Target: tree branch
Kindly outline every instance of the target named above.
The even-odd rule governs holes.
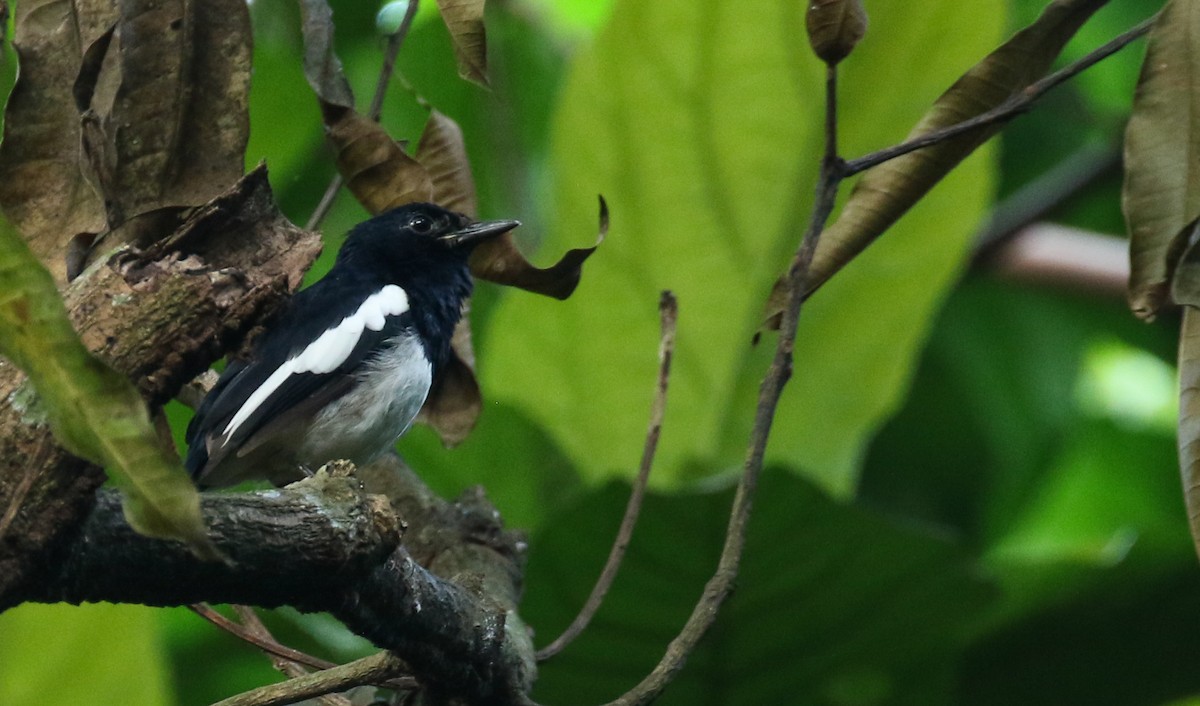
[[[318,236],[297,229],[277,212],[264,168],[258,168],[218,199],[188,212],[175,232],[142,252],[125,246],[91,267],[68,286],[63,297],[73,323],[87,347],[110,366],[133,378],[144,398],[156,405],[168,400],[177,388],[242,339],[295,288],[320,247]],[[23,584],[40,582],[40,573],[53,566],[46,558],[90,509],[95,491],[105,479],[103,471],[65,453],[52,438],[23,375],[7,362],[0,363],[0,455],[0,602]]]
[[[318,476],[285,489],[248,494],[204,494],[202,509],[215,545],[232,560],[227,564],[200,561],[181,544],[139,536],[125,522],[116,493],[104,491],[77,535],[52,562],[50,575],[21,593],[2,596],[0,610],[23,601],[72,603],[106,601],[162,606],[211,601],[271,606],[290,605],[302,611],[328,611],[355,632],[394,652],[433,694],[478,703],[523,703],[533,678],[533,648],[514,609],[519,586],[502,587],[518,576],[516,540],[499,529],[493,510],[476,497],[455,505],[428,501],[431,494],[423,485],[409,493],[403,489],[416,479],[392,458],[364,475],[391,478],[402,504],[425,504],[426,511],[412,514],[421,519],[454,518],[439,525],[414,525],[411,538],[413,549],[463,584],[449,583],[419,565],[406,546],[399,546],[400,524],[386,499],[360,492],[358,478]]]
[[[221,701],[213,706],[282,706],[340,691],[345,691],[357,686],[379,683],[404,670],[405,664],[388,652],[381,652],[350,663],[288,680],[284,682],[260,687]]]

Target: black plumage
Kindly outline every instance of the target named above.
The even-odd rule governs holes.
[[[515,220],[472,223],[466,217],[430,204],[410,204],[368,220],[351,231],[328,275],[295,296],[257,342],[248,360],[231,362],[197,411],[187,431],[187,467],[201,485],[226,485],[252,477],[265,477],[277,483],[295,480],[307,469],[338,457],[364,463],[388,448],[410,423],[450,355],[450,339],[473,287],[466,260],[476,243],[517,226]]]

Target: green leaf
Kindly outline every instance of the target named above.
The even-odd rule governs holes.
[[[1152,580],[1195,563],[1187,535],[1179,516],[1177,479],[1154,471],[1173,465],[1171,444],[1163,435],[1122,429],[1109,422],[1093,421],[1079,426],[1063,443],[1062,451],[1050,462],[1037,487],[1004,534],[989,547],[985,560],[992,572],[1008,589],[1002,613],[1009,616],[1037,610],[1067,599],[1076,599],[1084,588],[1102,587],[1109,594],[1147,589]]]
[[[1108,323],[1089,320],[1092,303],[1074,305],[1048,292],[971,278],[956,289],[935,325],[905,405],[871,443],[859,497],[892,513],[952,529],[976,545],[988,545],[1006,532],[1039,486],[1047,461],[1078,416],[1073,399],[1086,342]],[[1118,307],[1118,322],[1130,319]]]
[[[806,482],[779,471],[763,475],[760,502],[750,529],[737,589],[715,626],[659,701],[663,704],[951,704],[950,679],[963,627],[984,611],[993,595],[990,585],[979,577],[964,549],[949,541],[831,499]],[[685,620],[715,565],[733,492],[648,496],[626,559],[611,592],[587,631],[561,654],[544,665],[534,696],[541,703],[592,703],[614,697],[637,682],[658,659]],[[616,483],[593,493],[531,540],[527,598],[522,610],[544,644],[568,623],[587,596],[618,523],[628,488]]]
[[[486,395],[518,405],[551,430],[588,479],[632,474],[641,448],[656,372],[658,292],[670,288],[679,296],[680,314],[674,374],[654,483],[667,486],[740,465],[766,352],[749,346],[770,286],[800,239],[820,158],[822,64],[810,55],[804,36],[804,4],[621,1],[593,48],[580,56],[563,91],[554,131],[557,216],[543,246],[551,254],[581,244],[593,228],[595,195],[603,192],[612,210],[612,232],[569,303],[509,295],[492,317],[480,368]],[[895,232],[807,307],[801,325],[796,374],[784,396],[768,458],[799,468],[840,494],[853,488],[861,446],[901,396],[929,319],[956,274],[991,191],[987,158],[967,163],[896,228]],[[872,21],[880,30],[858,47],[843,64],[843,138],[849,152],[860,153],[897,140],[946,86],[1000,38],[993,29],[1003,25],[1003,2],[976,3],[965,13],[959,3],[941,1],[872,7]],[[938,61],[928,62],[928,46],[937,43]],[[895,67],[919,64],[923,70],[896,72]]]
[[[591,35],[607,20],[614,4],[613,0],[529,0],[528,5],[536,9],[543,17],[538,18],[548,20],[549,29],[570,39],[578,38],[579,35]]]
[[[1200,215],[1200,182],[1194,166],[1200,158],[1200,62],[1193,49],[1200,40],[1200,3],[1193,0],[1170,0],[1153,25],[1131,116],[1125,134],[1125,182],[1122,200],[1131,240],[1131,269],[1129,301],[1136,315],[1151,320],[1168,297],[1169,278],[1188,236],[1185,231]]]
[[[168,458],[154,431],[143,400],[129,381],[87,352],[72,327],[51,276],[7,222],[0,222],[0,354],[10,359],[28,375],[58,441],[71,452],[102,466],[126,493],[125,512],[130,523],[141,532],[153,536],[177,538],[209,556],[215,556],[200,515],[199,495],[175,457]]]
[[[168,706],[174,703],[159,637],[155,610],[143,607],[100,604],[81,606],[27,604],[0,614],[0,703],[9,705],[36,704],[43,706],[64,706],[82,704],[136,704],[140,706]]]

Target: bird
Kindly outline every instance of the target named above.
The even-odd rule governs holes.
[[[199,406],[184,435],[188,445],[185,466],[200,488],[224,487],[253,479],[265,479],[278,486],[299,480],[326,462],[345,458],[360,466],[389,451],[410,426],[449,359],[451,338],[473,286],[467,258],[477,245],[521,225],[515,220],[474,221],[466,216],[430,203],[412,203],[388,211],[356,225],[349,233],[327,275],[295,295],[255,342],[248,357],[230,362]]]

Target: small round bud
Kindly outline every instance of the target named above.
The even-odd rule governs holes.
[[[810,43],[816,55],[827,64],[834,65],[849,55],[857,43],[864,36],[868,22],[866,13],[860,0],[809,0],[806,22]]]
[[[377,31],[384,36],[396,33],[399,29],[404,17],[408,11],[409,5],[409,0],[395,0],[382,6],[377,14],[375,22]]]

